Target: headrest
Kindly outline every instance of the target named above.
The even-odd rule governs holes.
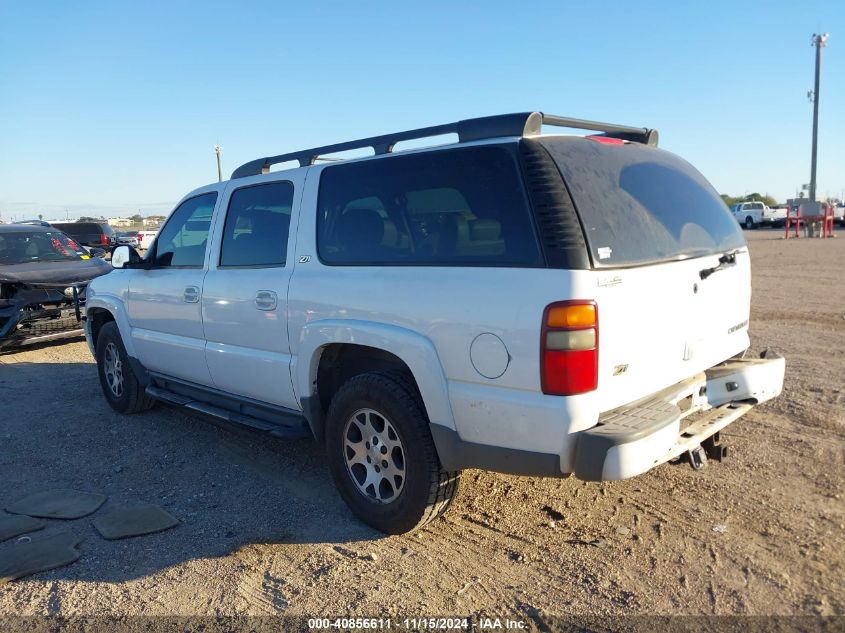
[[[286,229],[289,221],[288,217],[284,214],[264,211],[254,213],[251,218],[252,230],[252,234],[264,237],[286,237],[288,233]]]
[[[383,221],[383,235],[382,244],[389,246],[397,246],[399,241],[399,236],[397,228],[394,222],[388,219]]]
[[[501,236],[501,222],[491,219],[478,219],[470,223],[470,239],[474,241],[491,240],[498,240]]]
[[[364,245],[380,245],[384,236],[384,221],[376,210],[365,208],[352,208],[347,210],[340,216],[337,226],[337,234],[340,241],[349,244],[356,241]],[[351,240],[348,236],[355,236],[356,240]]]

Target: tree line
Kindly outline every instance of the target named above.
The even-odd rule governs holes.
[[[770,207],[774,206],[779,203],[772,197],[755,192],[747,195],[734,197],[727,194],[721,194],[721,197],[727,206],[731,207],[735,204],[746,202],[762,202]]]

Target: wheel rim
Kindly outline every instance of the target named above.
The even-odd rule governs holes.
[[[404,487],[406,477],[404,448],[399,435],[387,417],[373,409],[365,408],[357,411],[348,419],[343,432],[344,452],[348,473],[359,492],[371,500],[381,503],[390,503],[398,497]]]
[[[107,384],[113,396],[118,398],[122,395],[124,386],[124,380],[122,370],[122,362],[117,347],[114,343],[110,342],[105,349],[103,369]]]
[[[747,218],[746,221],[746,228],[750,228],[749,229],[753,227],[753,221],[751,218]]]

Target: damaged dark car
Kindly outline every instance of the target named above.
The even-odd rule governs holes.
[[[31,225],[0,225],[0,353],[22,345],[84,335],[82,323],[85,312],[85,291],[90,280],[113,270],[108,262],[92,256],[71,238],[57,229]]]

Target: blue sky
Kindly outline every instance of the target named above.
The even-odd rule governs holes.
[[[561,115],[659,128],[662,146],[694,163],[720,191],[737,195],[758,190],[784,200],[809,180],[812,108],[805,94],[813,85],[812,32],[831,32],[822,63],[818,194],[840,196],[845,188],[845,2],[838,0],[747,2],[486,2],[482,3],[322,2],[27,2],[0,0],[0,214],[1,218],[93,214],[165,213],[190,189],[217,179],[213,144],[223,145],[224,178],[239,164],[260,156],[487,114],[538,109]]]

